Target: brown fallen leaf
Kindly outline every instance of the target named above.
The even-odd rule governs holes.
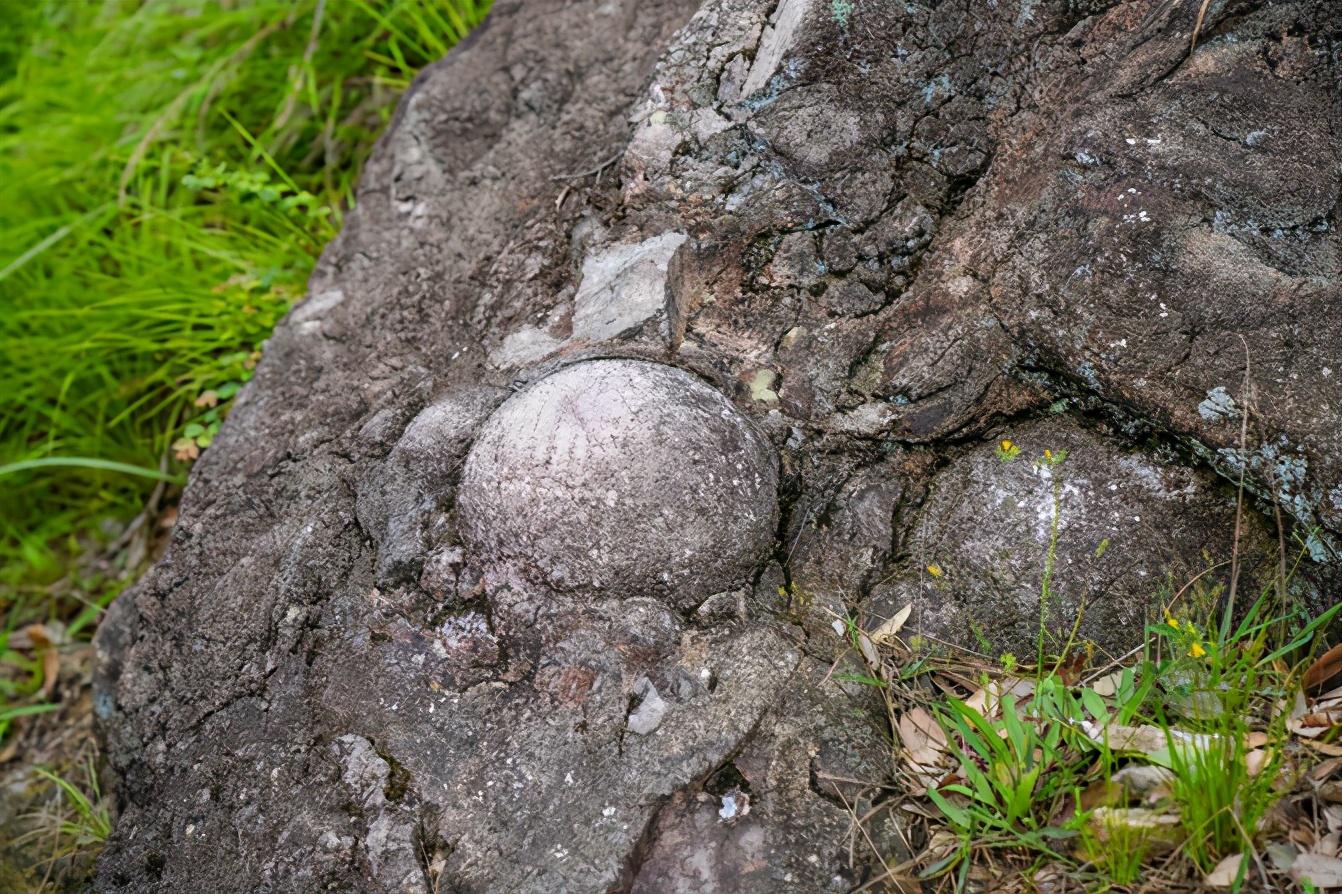
[[[26,626],[23,630],[31,646],[42,661],[43,671],[43,679],[41,690],[43,700],[50,700],[59,681],[60,669],[60,654],[56,646],[56,638],[46,626],[40,623]]]
[[[1304,853],[1297,856],[1288,871],[1290,876],[1298,883],[1308,879],[1316,888],[1331,888],[1342,887],[1342,861],[1335,857]]]
[[[945,751],[947,743],[945,732],[928,711],[921,707],[914,707],[900,716],[896,722],[903,750],[915,755],[928,754],[939,755]]]
[[[1336,757],[1331,757],[1313,767],[1308,774],[1311,779],[1316,782],[1322,782],[1332,776],[1342,765],[1342,758]]]
[[[999,713],[1002,700],[1009,695],[1018,702],[1033,695],[1035,687],[1033,680],[1009,677],[991,681],[987,685],[977,689],[964,703],[986,717],[995,717]]]
[[[1318,695],[1330,688],[1330,684],[1342,683],[1342,644],[1330,649],[1321,656],[1308,668],[1302,679],[1301,688],[1308,695]]]
[[[1102,806],[1109,807],[1123,806],[1127,800],[1127,793],[1122,785],[1111,780],[1100,779],[1092,783],[1081,793],[1079,808],[1082,812],[1090,811]]]
[[[1325,835],[1316,842],[1311,850],[1311,853],[1322,856],[1333,857],[1338,857],[1339,843],[1342,839],[1338,832],[1334,831]]]
[[[1301,744],[1308,746],[1308,747],[1332,758],[1342,757],[1342,745],[1338,745],[1325,742],[1318,742],[1307,738],[1301,740]]]
[[[1329,731],[1342,722],[1342,710],[1334,711],[1311,712],[1298,717],[1288,719],[1287,728],[1296,735],[1306,738],[1315,738]]]
[[[876,628],[871,634],[871,640],[878,645],[882,645],[892,641],[908,620],[914,606],[910,603]]]
[[[1204,880],[1207,887],[1220,888],[1229,888],[1233,886],[1239,875],[1244,858],[1244,854],[1240,853],[1229,856],[1221,860],[1207,876]]]
[[[1093,681],[1090,685],[1093,690],[1099,695],[1103,697],[1111,697],[1116,694],[1121,683],[1124,671],[1119,670],[1101,677]]]
[[[925,789],[937,787],[946,775],[945,754],[947,743],[945,734],[941,727],[927,711],[919,706],[901,715],[896,722],[900,743],[900,757],[916,779]]]
[[[1067,660],[1060,663],[1056,668],[1056,672],[1067,686],[1073,686],[1078,683],[1090,660],[1090,653],[1084,649],[1077,649]]]
[[[858,644],[863,658],[870,668],[879,668],[881,664],[881,660],[871,640],[865,632],[859,632],[857,636]]]

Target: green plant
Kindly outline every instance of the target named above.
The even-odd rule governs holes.
[[[1067,792],[1076,779],[1075,754],[1068,748],[1070,737],[1063,735],[1080,710],[1064,689],[1053,685],[1037,690],[1024,712],[1010,694],[1001,699],[1001,718],[991,718],[962,700],[949,698],[936,709],[943,726],[961,746],[952,753],[961,781],[929,791],[928,795],[958,833],[966,836],[999,833],[1051,854],[1046,838],[1066,837],[1068,833],[1046,827],[1059,797]],[[965,803],[953,804],[946,794],[962,795]]]
[[[69,839],[68,847],[75,849],[105,842],[111,831],[111,818],[109,808],[104,802],[98,780],[91,761],[85,765],[85,777],[90,794],[86,795],[83,791],[68,780],[44,768],[35,768],[39,775],[56,786],[62,794],[70,813],[58,823],[59,833]]]
[[[1169,744],[1165,753],[1158,755],[1174,772],[1171,790],[1185,833],[1184,853],[1204,872],[1210,871],[1221,858],[1253,849],[1259,822],[1280,795],[1277,778],[1282,765],[1282,744],[1286,739],[1286,714],[1272,709],[1271,699],[1293,688],[1317,634],[1329,625],[1342,606],[1336,606],[1297,628],[1289,623],[1296,613],[1282,606],[1274,614],[1268,611],[1278,595],[1275,584],[1264,590],[1240,620],[1232,619],[1228,605],[1217,622],[1204,625],[1171,617],[1150,629],[1170,657],[1158,669],[1164,678],[1177,677],[1176,703],[1157,706],[1156,714]],[[1267,744],[1260,748],[1250,747],[1250,734],[1257,728],[1266,732]],[[1175,729],[1167,716],[1170,710],[1181,712],[1183,729]],[[1284,673],[1278,665],[1291,658]]]
[[[275,323],[301,294],[316,257],[350,206],[359,169],[400,92],[420,66],[440,57],[484,15],[488,0],[243,0],[225,5],[204,0],[110,0],[92,5],[46,0],[35,5],[5,0],[0,45],[0,307],[0,541],[0,608],[39,618],[81,611],[81,602],[104,602],[119,586],[86,593],[69,583],[80,558],[119,541],[120,527],[143,508],[162,483],[180,484],[186,464],[209,445]]]
[[[1140,877],[1144,863],[1151,849],[1151,833],[1139,825],[1126,821],[1122,814],[1096,811],[1100,818],[1098,831],[1088,817],[1083,817],[1080,835],[1080,851],[1100,872],[1105,881],[1117,885],[1130,885]]]

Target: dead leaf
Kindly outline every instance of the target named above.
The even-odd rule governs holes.
[[[901,747],[900,756],[923,788],[937,788],[946,774],[945,755],[947,740],[943,729],[926,710],[916,706],[899,717],[896,722]]]
[[[1338,645],[1329,650],[1314,662],[1305,673],[1302,679],[1301,688],[1308,695],[1317,695],[1329,688],[1328,684],[1342,681],[1342,645]]]
[[[42,651],[43,669],[43,682],[41,688],[42,697],[44,701],[50,701],[59,682],[60,670],[60,653],[55,647],[48,647]]]
[[[1257,777],[1267,765],[1270,758],[1269,752],[1265,749],[1260,748],[1256,748],[1245,754],[1245,761],[1247,772],[1250,777]]]
[[[1320,838],[1311,849],[1311,853],[1322,856],[1333,857],[1338,857],[1339,842],[1342,838],[1337,831],[1333,831]]]
[[[199,395],[193,402],[194,406],[198,408],[216,407],[219,400],[217,392],[213,390],[206,390]]]
[[[56,646],[57,636],[44,625],[39,623],[26,626],[23,631],[35,652],[41,658],[43,667],[43,679],[41,690],[43,700],[50,700],[59,681],[60,669],[60,655]]]
[[[1335,707],[1342,706],[1342,686],[1328,690],[1315,698],[1309,700],[1316,709],[1330,709]]]
[[[872,641],[879,645],[892,641],[902,628],[910,617],[913,607],[912,602],[875,629],[871,635]]]
[[[1321,753],[1330,757],[1342,757],[1342,745],[1338,745],[1330,743],[1313,741],[1309,739],[1304,739],[1300,742]]]
[[[1081,793],[1079,806],[1082,811],[1091,811],[1100,806],[1113,807],[1124,805],[1127,799],[1127,794],[1123,786],[1114,781],[1101,779],[1092,783]]]
[[[1117,692],[1123,676],[1124,671],[1117,671],[1104,676],[1096,680],[1091,684],[1091,688],[1099,695],[1103,697],[1113,697]]]
[[[1290,718],[1287,722],[1287,728],[1297,735],[1306,738],[1313,738],[1324,734],[1342,722],[1342,710],[1334,711],[1312,712],[1299,717]]]
[[[881,664],[881,660],[871,640],[865,632],[859,632],[857,637],[859,648],[864,659],[869,667],[879,668]]]
[[[1322,782],[1332,776],[1342,765],[1342,759],[1336,757],[1332,757],[1314,766],[1309,772],[1309,777],[1316,782]]]
[[[1330,833],[1342,832],[1342,806],[1334,805],[1326,805],[1322,810],[1322,814],[1326,827]]]
[[[194,439],[182,437],[175,440],[171,446],[175,458],[180,461],[189,461],[197,459],[200,454],[199,448]]]
[[[1018,702],[1033,695],[1035,687],[1033,680],[1012,677],[1008,677],[998,680],[994,680],[974,692],[965,702],[966,706],[970,707],[986,717],[994,717],[998,715],[1003,700],[1009,696]]]
[[[1077,649],[1068,659],[1057,666],[1056,672],[1065,684],[1070,687],[1076,685],[1089,663],[1090,655],[1085,649]]]
[[[1265,849],[1266,854],[1273,867],[1279,871],[1287,871],[1298,856],[1298,852],[1294,848],[1287,844],[1279,842],[1268,843]]]
[[[1335,857],[1324,856],[1316,854],[1305,853],[1297,856],[1288,871],[1291,877],[1298,883],[1307,879],[1317,888],[1329,888],[1342,887],[1342,861]]]
[[[1232,855],[1222,859],[1212,871],[1206,877],[1204,881],[1207,886],[1215,888],[1229,888],[1234,884],[1239,875],[1244,858],[1244,853]]]
[[[921,707],[915,707],[900,716],[897,723],[901,744],[904,750],[912,754],[929,753],[939,754],[945,751],[947,743],[945,732],[927,710]]]

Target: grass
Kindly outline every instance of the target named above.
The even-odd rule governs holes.
[[[0,109],[0,367],[8,386],[0,394],[0,530],[4,560],[0,583],[30,595],[63,575],[85,538],[99,539],[101,518],[124,521],[142,508],[158,479],[180,482],[189,455],[207,444],[223,410],[196,402],[226,399],[249,375],[261,342],[302,290],[319,250],[338,229],[361,164],[402,90],[419,67],[445,53],[485,11],[477,0],[386,0],[380,3],[260,0],[250,3],[165,2],[72,4],[57,0],[28,11],[25,3],[8,3]]]
[[[76,559],[115,542],[155,493],[180,486],[191,459],[209,444],[236,390],[248,379],[268,332],[299,296],[321,248],[338,230],[364,159],[416,70],[445,53],[487,10],[482,0],[256,0],[252,2],[0,2],[0,201],[0,490],[0,602],[31,617],[69,620],[89,603],[104,604],[126,583],[118,567],[85,574]]]
[[[1102,686],[1086,685],[1048,664],[1023,677],[982,671],[974,696],[941,695],[929,703],[944,732],[940,770],[922,778],[925,796],[956,845],[926,856],[923,881],[945,878],[952,890],[965,890],[975,868],[989,865],[1006,891],[1002,867],[1014,866],[1023,878],[1046,865],[1063,866],[1088,890],[1127,886],[1160,868],[1169,884],[1200,880],[1228,858],[1250,854],[1256,864],[1269,812],[1291,789],[1311,755],[1293,742],[1287,727],[1290,701],[1317,650],[1315,643],[1342,606],[1304,623],[1291,612],[1270,614],[1276,592],[1266,592],[1233,627],[1212,616],[1201,623],[1179,618],[1150,628],[1145,653],[1130,666],[1105,675]],[[1142,767],[1163,773],[1157,793],[1138,796],[1112,781],[1123,767]],[[895,702],[904,710],[921,701],[915,687]],[[1217,696],[1217,707],[1189,697],[1190,690]],[[898,688],[892,675],[873,669],[882,686]],[[1240,882],[1251,861],[1243,859]]]
[[[1063,877],[1062,890],[1194,890],[1206,883],[1237,891],[1259,882],[1264,890],[1285,890],[1289,866],[1267,867],[1262,853],[1273,844],[1278,858],[1295,851],[1282,841],[1309,841],[1325,834],[1299,817],[1331,815],[1315,797],[1321,777],[1305,781],[1324,755],[1336,758],[1325,771],[1342,771],[1342,749],[1327,740],[1342,736],[1342,688],[1319,697],[1319,680],[1338,676],[1337,649],[1316,662],[1319,646],[1342,605],[1311,619],[1291,604],[1289,562],[1248,607],[1235,608],[1234,589],[1209,584],[1208,572],[1232,563],[1211,566],[1165,598],[1165,620],[1146,629],[1144,647],[1102,669],[1085,671],[1085,644],[1051,639],[1048,614],[1057,546],[1058,484],[1065,455],[1047,453],[1035,465],[1051,469],[1055,520],[1041,569],[1039,645],[1035,666],[1022,669],[1010,655],[996,668],[973,656],[916,656],[897,639],[863,632],[855,619],[845,619],[845,635],[867,665],[867,673],[842,677],[881,688],[890,713],[898,776],[913,795],[901,795],[907,813],[928,819],[920,830],[924,852],[887,874],[927,890],[1034,890],[1036,873]],[[1019,452],[1006,440],[997,451],[1003,463],[1015,461]],[[1342,857],[1316,852],[1342,872]],[[1311,890],[1308,877],[1300,876],[1294,889]],[[1309,715],[1304,690],[1317,699]]]
[[[190,463],[209,446],[275,324],[300,296],[321,249],[340,229],[364,161],[417,70],[442,56],[485,16],[486,0],[0,0],[0,692],[0,764],[25,725],[41,724],[63,694],[53,688],[56,651],[88,639],[103,608],[142,571],[163,539]],[[59,790],[82,818],[97,817],[97,791],[39,775],[37,781]]]

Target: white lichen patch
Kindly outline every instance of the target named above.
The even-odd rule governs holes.
[[[1208,390],[1206,399],[1199,403],[1198,408],[1199,415],[1206,421],[1215,423],[1238,417],[1238,410],[1234,400],[1222,385]]]

